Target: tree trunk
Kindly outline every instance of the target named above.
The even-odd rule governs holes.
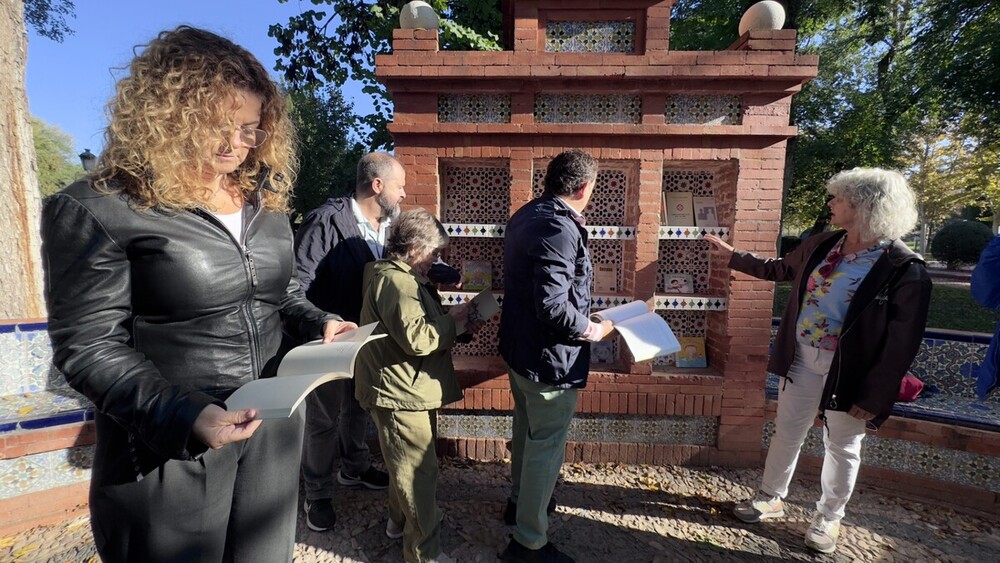
[[[43,293],[39,227],[41,201],[38,185],[32,131],[30,124],[25,86],[25,65],[27,57],[27,36],[24,19],[24,4],[20,1],[2,1],[0,5],[0,98],[3,102],[0,114],[0,220],[0,319],[34,319],[46,316]]]

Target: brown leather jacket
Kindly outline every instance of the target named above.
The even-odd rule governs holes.
[[[849,305],[819,407],[820,414],[827,409],[846,412],[854,405],[876,415],[868,425],[875,430],[887,419],[898,394],[900,383],[919,349],[926,322],[932,285],[921,257],[897,240],[890,245],[858,287]],[[729,263],[731,268],[758,278],[773,281],[793,281],[792,292],[781,320],[768,366],[768,370],[785,378],[796,354],[796,325],[808,277],[845,232],[841,230],[812,236],[782,259],[762,259],[744,252],[735,251]]]

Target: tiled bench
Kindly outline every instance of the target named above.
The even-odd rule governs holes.
[[[951,505],[993,514],[1000,514],[1000,397],[995,396],[980,401],[976,396],[973,368],[981,362],[988,347],[991,335],[928,330],[910,370],[930,388],[914,402],[895,404],[892,417],[876,432],[870,431],[862,446],[862,467],[859,479],[861,483],[895,493],[914,494]],[[803,446],[800,466],[807,472],[819,474],[824,453],[822,427],[817,423],[810,431]],[[780,379],[776,374],[768,374],[765,391],[768,399],[767,416],[762,439],[762,449],[766,450],[774,431],[774,419]]]
[[[925,390],[915,402],[897,402],[893,410],[893,416],[994,431],[1000,431],[1000,394],[995,394],[985,400],[978,400],[975,390],[976,382],[973,368],[981,363],[989,344],[991,335],[929,329],[910,370],[925,383]],[[768,374],[766,389],[768,398],[777,399],[780,378],[774,374]]]
[[[50,343],[44,322],[9,322],[0,325],[0,533],[61,519],[85,506],[93,453],[93,407],[86,399],[67,386],[61,374],[52,367]]]

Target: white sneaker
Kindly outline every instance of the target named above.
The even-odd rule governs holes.
[[[805,534],[805,545],[814,550],[826,554],[833,553],[836,549],[841,526],[840,525],[840,520],[828,520],[821,514],[817,512]]]
[[[398,524],[390,518],[389,518],[386,525],[385,534],[391,539],[398,539],[404,536],[404,528],[402,524]]]
[[[457,563],[455,559],[452,558],[443,552],[442,552],[437,556],[428,560],[428,563]]]
[[[762,492],[758,491],[753,499],[750,499],[737,504],[733,511],[735,516],[744,522],[751,523],[755,523],[761,520],[766,519],[782,517],[784,515],[783,506],[783,502],[780,497],[767,495]]]

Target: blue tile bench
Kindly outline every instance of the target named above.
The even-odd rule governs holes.
[[[928,329],[911,369],[914,374],[925,383],[925,390],[915,402],[897,402],[893,410],[893,416],[994,431],[1000,431],[1000,394],[995,393],[985,400],[978,400],[975,389],[976,381],[973,370],[983,359],[992,335]],[[780,377],[769,372],[766,387],[766,394],[769,399],[777,399]]]
[[[86,399],[68,387],[60,373],[52,367],[50,343],[44,322],[8,322],[0,323],[0,537],[36,525],[56,522],[86,510],[87,493],[93,454],[93,407]]]
[[[22,430],[32,430],[92,420],[93,408],[89,401],[68,386],[63,377],[51,364],[51,351],[45,323],[25,323],[21,324],[0,325],[0,433]]]

